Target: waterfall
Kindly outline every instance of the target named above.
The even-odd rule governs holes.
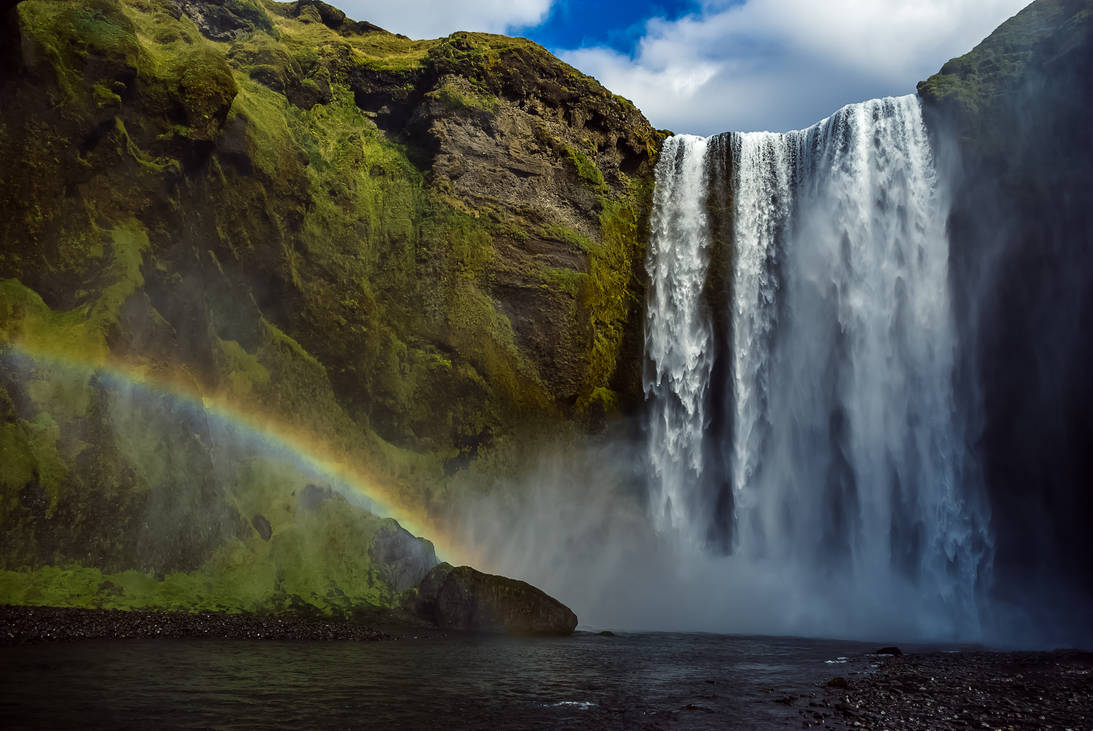
[[[650,283],[646,325],[646,359],[645,392],[651,404],[650,427],[650,461],[655,477],[651,503],[656,524],[663,528],[686,525],[694,518],[695,497],[688,488],[698,479],[702,468],[701,442],[705,418],[704,405],[712,360],[710,324],[701,299],[707,271],[708,225],[705,207],[707,139],[691,136],[674,136],[665,141],[657,170],[648,271]]]
[[[948,285],[947,200],[939,183],[918,99],[911,95],[848,106],[809,129],[784,134],[748,133],[668,139],[658,168],[648,268],[651,280],[646,327],[646,392],[650,410],[651,507],[659,529],[695,536],[700,544],[718,532],[732,566],[759,564],[822,577],[847,603],[871,599],[879,611],[912,611],[924,632],[973,636],[979,627],[976,598],[987,578],[991,553],[976,464],[966,445],[964,421],[953,392],[956,342]],[[709,252],[716,211],[730,211],[731,254],[724,259],[726,286],[711,291]],[[710,505],[731,505],[731,521],[710,514]],[[728,428],[706,429],[720,412]],[[717,308],[722,308],[725,332],[716,332]]]

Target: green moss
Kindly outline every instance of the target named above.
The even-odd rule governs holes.
[[[450,486],[445,462],[470,455],[499,473],[539,438],[522,434],[529,421],[548,431],[563,431],[560,402],[499,303],[508,244],[547,237],[589,257],[588,273],[524,263],[512,267],[530,292],[557,308],[575,362],[593,354],[581,384],[582,407],[611,410],[616,400],[609,386],[635,293],[630,277],[640,231],[641,191],[624,201],[596,164],[596,145],[586,139],[568,152],[548,146],[600,199],[602,243],[561,225],[459,199],[430,173],[421,136],[400,121],[424,95],[471,121],[496,111],[505,99],[541,97],[551,104],[609,93],[528,41],[473,33],[420,43],[380,31],[332,30],[272,4],[228,3],[237,17],[257,8],[254,33],[230,42],[211,42],[159,0],[25,0],[18,9],[32,69],[12,77],[13,100],[0,121],[0,204],[13,215],[0,224],[0,341],[90,364],[116,360],[255,417],[275,415],[281,429],[306,436],[384,484],[414,509],[442,515]],[[50,362],[15,372],[11,394],[0,388],[0,496],[3,501],[0,600],[84,606],[252,609],[306,604],[328,612],[392,599],[366,554],[377,519],[341,501],[301,514],[292,491],[321,477],[314,466],[282,455],[256,457],[211,428],[216,415],[161,393],[154,397],[88,371],[74,375]],[[274,526],[268,543],[248,526],[257,513]]]
[[[32,0],[19,3],[17,9],[24,34],[35,46],[35,50],[44,57],[55,74],[60,93],[55,102],[66,107],[69,113],[90,112],[85,90],[90,86],[108,84],[113,91],[113,83],[132,78],[145,61],[132,23],[116,0],[91,0],[79,4],[55,0]],[[99,77],[87,73],[93,64]]]
[[[634,283],[635,268],[644,258],[644,247],[634,245],[642,240],[643,212],[649,210],[648,201],[651,196],[651,182],[631,182],[629,195],[625,200],[603,200],[600,216],[602,249],[589,257],[589,275],[579,295],[581,306],[586,310],[591,343],[588,364],[578,410],[586,409],[595,391],[611,383],[617,369],[626,329],[632,321],[632,312],[640,307]]]
[[[555,240],[564,242],[586,253],[597,255],[603,255],[603,247],[598,243],[592,240],[569,227],[559,224],[552,224],[544,229],[543,233],[544,237]]]
[[[495,113],[500,103],[496,96],[478,93],[465,86],[449,80],[427,95],[444,105],[449,111],[456,112],[471,110],[477,110],[490,114]]]
[[[575,296],[589,276],[581,272],[570,269],[560,268],[554,268],[546,271],[544,277],[544,284],[550,289],[564,293],[568,295]]]
[[[40,296],[16,280],[0,280],[0,336],[4,341],[25,343],[33,349],[50,352],[65,352],[93,362],[101,358],[107,351],[104,333],[90,326],[84,311],[55,312],[45,305]]]
[[[918,84],[918,93],[928,105],[939,109],[956,121],[963,149],[972,156],[980,155],[1002,159],[1012,155],[1012,140],[996,118],[1010,114],[1010,110],[1034,90],[1045,93],[1077,64],[1068,58],[1079,59],[1093,29],[1093,11],[1078,4],[1059,2],[1033,2],[1004,23],[972,51],[946,63],[939,73]],[[1059,99],[1058,103],[1069,105],[1070,99]]]
[[[212,140],[217,136],[238,91],[234,76],[224,57],[213,49],[206,46],[198,48],[177,60],[178,97],[185,110],[188,127],[185,134],[195,140]]]
[[[602,173],[592,158],[579,150],[566,146],[565,151],[568,158],[573,165],[580,179],[590,184],[597,192],[602,193],[606,190],[606,184]]]

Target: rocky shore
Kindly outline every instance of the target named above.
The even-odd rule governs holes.
[[[1016,729],[1030,728],[1093,729],[1093,653],[1068,650],[1049,652],[967,652],[910,654],[897,657],[873,655],[850,659],[839,676],[833,676],[815,698],[800,699],[798,708],[803,727],[894,729],[962,729],[971,728]]]
[[[419,628],[407,621],[396,627],[397,618],[375,616],[374,621],[351,619],[319,618],[296,615],[263,615],[210,612],[177,612],[131,611],[19,606],[0,606],[0,646],[40,642],[103,639],[184,639],[287,640],[346,640],[365,641],[397,639],[404,634],[429,633],[431,628]]]

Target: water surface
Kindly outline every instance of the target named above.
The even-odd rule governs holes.
[[[653,727],[800,726],[798,711],[810,693],[821,694],[818,685],[845,669],[825,661],[867,652],[874,647],[848,642],[687,634],[621,634],[613,638],[582,632],[566,639],[437,638],[383,642],[265,642],[210,640],[96,641],[11,647],[0,650],[0,726],[68,727],[251,728],[296,727],[353,728],[378,727],[498,727],[649,726]],[[794,695],[793,705],[777,702]]]

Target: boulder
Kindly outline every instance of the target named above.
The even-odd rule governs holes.
[[[468,566],[455,567],[441,562],[428,573],[417,588],[407,591],[402,602],[407,610],[445,629],[524,635],[549,635],[562,636],[571,634],[577,625],[577,616],[567,607],[540,590],[524,582],[499,576],[482,573]]]

